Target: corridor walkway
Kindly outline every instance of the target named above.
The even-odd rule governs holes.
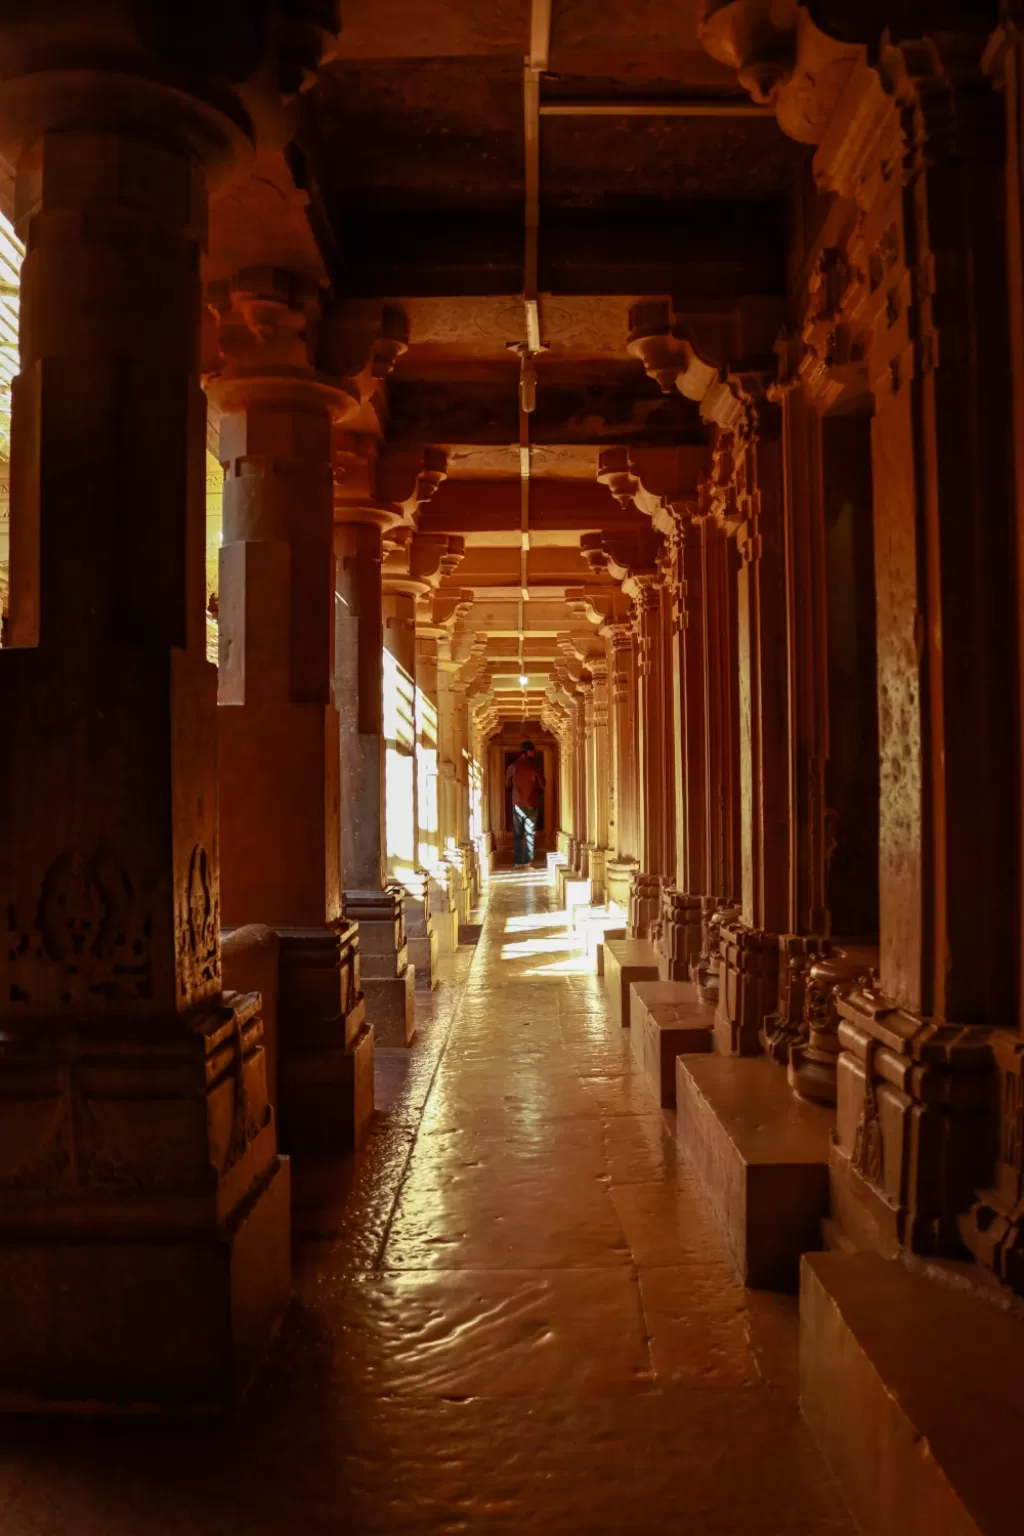
[[[308,1238],[297,1243],[298,1296],[278,1347],[244,1414],[231,1422],[22,1424],[0,1449],[0,1536],[282,1536],[286,1533],[608,1532],[847,1536],[852,1527],[796,1408],[796,1307],[791,1300],[746,1294],[734,1280],[695,1187],[677,1162],[667,1122],[633,1068],[627,1036],[607,1022],[601,988],[566,935],[543,875],[496,875],[479,944],[461,953],[433,999],[418,999],[422,1028],[412,1052],[380,1052],[379,1096],[385,1103],[366,1151],[339,1176],[298,1180]]]

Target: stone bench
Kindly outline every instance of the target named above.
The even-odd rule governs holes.
[[[603,978],[613,1020],[624,1027],[630,1026],[630,987],[633,982],[659,979],[658,959],[652,946],[648,940],[606,938],[603,945]]]
[[[755,1289],[796,1289],[801,1254],[820,1246],[820,1224],[828,1209],[828,1159],[834,1111],[798,1099],[788,1084],[786,1073],[767,1057],[727,1057],[712,1054],[676,1057],[677,1142],[699,1179],[726,1240],[740,1280]]]
[[[706,1052],[712,1050],[715,1009],[700,1001],[692,983],[668,980],[647,981],[631,983],[630,994],[631,1048],[639,1066],[664,1108],[674,1108],[676,1104],[676,1057],[681,1054]]]
[[[884,1536],[1018,1536],[1024,1527],[1020,1469],[1021,1431],[1024,1420],[1024,1322],[1019,1314],[970,1290],[961,1265],[944,1281],[873,1254],[806,1254],[801,1267],[800,1304],[801,1407],[862,1529]]]

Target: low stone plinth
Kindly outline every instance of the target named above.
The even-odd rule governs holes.
[[[800,1304],[801,1404],[809,1425],[838,1479],[861,1529],[886,1536],[1017,1536],[1023,1525],[1020,1471],[1021,1383],[1024,1379],[1024,1321],[965,1289],[942,1283],[874,1254],[806,1254],[801,1269]]]
[[[641,939],[606,939],[603,945],[603,978],[613,1020],[624,1027],[630,1026],[630,986],[635,982],[658,979],[658,965],[656,952],[649,941]]]
[[[728,1058],[713,1054],[676,1057],[677,1137],[680,1148],[698,1176],[725,1237],[739,1277],[749,1287],[768,1289],[795,1289],[801,1254],[820,1246],[820,1222],[827,1213],[829,1144],[833,1117],[830,1110],[796,1098],[782,1070],[768,1058]]]
[[[377,1043],[383,1046],[410,1045],[415,1035],[415,966],[405,963],[396,976],[363,976],[362,984],[365,996],[367,1016],[374,1026]]]
[[[407,939],[407,949],[409,962],[415,968],[415,985],[418,990],[431,991],[436,987],[438,979],[437,968],[439,949],[438,934],[432,929],[420,935],[408,934]]]
[[[364,1022],[349,1045],[331,1049],[326,1041],[316,1053],[291,1055],[284,1063],[283,1094],[286,1108],[290,1110],[285,1122],[288,1145],[297,1155],[356,1150],[364,1141],[374,1107],[374,1027]]]
[[[576,911],[590,907],[592,899],[592,884],[589,877],[577,877],[566,880],[563,900],[563,904],[567,914],[568,927],[574,926]]]
[[[231,930],[221,930],[222,978],[224,990],[244,993],[255,992],[260,994],[266,1058],[268,1099],[277,1117],[280,1110],[279,1023],[278,1009],[280,940],[276,931],[264,925],[250,924]]]
[[[598,977],[605,977],[605,944],[611,940],[621,940],[625,938],[625,927],[620,917],[616,918],[613,926],[602,926],[595,930],[594,945],[594,956],[595,970]],[[591,939],[588,933],[588,953],[590,947]]]
[[[652,1089],[658,1094],[662,1108],[674,1108],[676,1102],[675,1060],[681,1054],[711,1051],[713,1038],[714,1009],[700,1001],[693,983],[658,980],[632,983],[630,991],[631,1047],[634,1055]]]

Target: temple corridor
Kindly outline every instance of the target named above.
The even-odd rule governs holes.
[[[747,1536],[845,1536],[854,1529],[796,1406],[796,1299],[743,1290],[691,1177],[677,1159],[671,1128],[635,1067],[627,1033],[609,1021],[603,993],[556,904],[545,872],[495,875],[478,944],[448,961],[436,993],[419,999],[417,1044],[378,1052],[378,1110],[363,1152],[314,1180],[321,1204],[295,1242],[296,1302],[252,1400],[235,1421],[173,1426],[145,1420],[111,1438],[105,1423],[71,1423],[56,1442],[39,1423],[19,1426],[0,1453],[0,1536],[260,1536],[264,1533],[635,1532],[743,1533]]]
[[[1021,1536],[1024,1423],[1024,0],[0,0],[0,922],[0,1536],[249,1536],[480,1531]]]

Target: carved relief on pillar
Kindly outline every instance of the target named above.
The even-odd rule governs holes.
[[[858,1243],[893,1257],[901,1246],[918,1253],[956,1255],[961,1249],[959,1217],[973,1205],[974,1191],[985,1183],[991,1158],[993,1075],[992,1031],[922,1020],[895,1006],[871,987],[862,987],[838,997],[837,1121],[831,1159],[832,1212]]]
[[[703,944],[703,907],[705,898],[680,892],[667,886],[662,893],[661,926],[661,952],[667,972],[667,979],[690,980],[694,963],[699,963]]]
[[[805,978],[801,1036],[791,1042],[788,1054],[787,1075],[791,1086],[800,1097],[828,1106],[836,1104],[836,1079],[839,1050],[839,1001],[858,988],[871,984],[876,975],[878,956],[877,947],[826,943],[809,965]]]
[[[781,934],[778,940],[780,950],[778,1004],[776,1010],[765,1017],[758,1034],[765,1053],[780,1065],[787,1066],[791,1048],[806,1039],[805,1006],[809,974],[816,959],[828,949],[828,941],[820,935]]]
[[[764,1019],[775,1007],[778,992],[779,948],[777,935],[747,927],[741,920],[722,922],[720,932],[720,984],[715,1026],[716,1048],[720,1054],[755,1055],[761,1051],[760,1032]]]
[[[628,933],[630,938],[647,939],[654,943],[660,935],[662,877],[638,871],[632,875],[629,903]]]
[[[722,957],[723,931],[725,925],[736,920],[740,914],[740,907],[729,900],[712,896],[703,896],[701,900],[701,951],[698,959],[691,968],[690,974],[702,1001],[715,1005],[719,1002]]]

